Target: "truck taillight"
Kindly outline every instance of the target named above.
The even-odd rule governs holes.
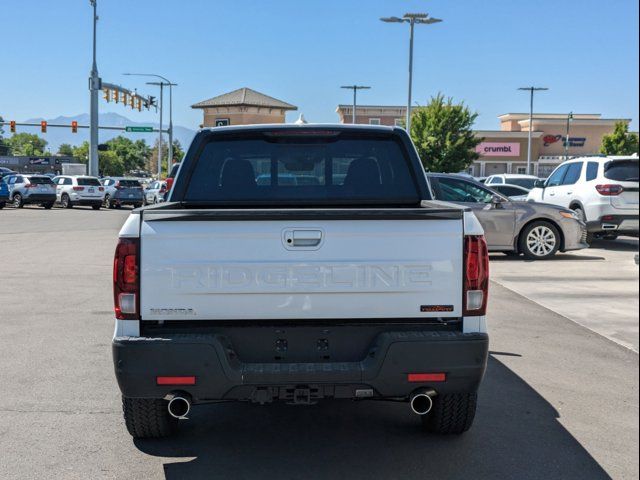
[[[489,261],[487,245],[484,236],[478,235],[465,236],[464,247],[464,267],[463,290],[463,314],[466,316],[478,316],[485,315],[488,296],[489,268]]]
[[[115,253],[113,268],[114,311],[117,319],[139,319],[139,287],[140,283],[139,274],[139,238],[121,238],[118,242]]]
[[[623,186],[616,184],[605,184],[601,185],[596,185],[596,189],[600,195],[607,196],[616,196],[621,194],[624,190]]]

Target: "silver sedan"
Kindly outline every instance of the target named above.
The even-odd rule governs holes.
[[[427,173],[435,199],[463,205],[471,208],[483,227],[489,250],[523,255],[529,259],[547,259],[559,252],[588,248],[586,241],[586,226],[571,210],[547,204],[521,201],[512,201],[505,196],[475,181],[456,175]]]

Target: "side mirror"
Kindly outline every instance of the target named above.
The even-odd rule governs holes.
[[[506,200],[502,197],[498,195],[493,195],[491,199],[491,203],[494,208],[500,208],[505,201]]]
[[[540,179],[536,180],[534,184],[534,188],[540,188],[544,189],[546,185],[546,180],[545,180]]]

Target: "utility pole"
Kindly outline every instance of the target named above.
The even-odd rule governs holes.
[[[570,112],[567,117],[566,129],[565,146],[565,161],[568,160],[569,156],[568,155],[569,151],[570,139],[570,123],[573,118],[573,114],[574,113]]]
[[[101,80],[98,74],[96,55],[96,33],[98,16],[97,15],[97,0],[89,0],[93,10],[93,59],[89,82],[90,96],[90,131],[89,166],[89,174],[93,176],[99,176],[99,170],[98,143],[99,142],[98,133],[99,113],[98,108],[99,92],[101,88]]]
[[[532,141],[533,119],[533,109],[534,91],[544,91],[549,89],[545,87],[536,87],[532,86],[530,87],[521,87],[517,89],[519,90],[530,91],[530,107],[529,118],[528,139],[527,162],[527,174],[531,176],[531,161]]]
[[[341,86],[342,89],[352,89],[353,91],[353,103],[352,120],[352,124],[356,124],[356,117],[357,95],[357,91],[363,89],[369,89],[372,87],[368,86],[363,86],[357,85],[353,84],[355,85],[345,86]]]
[[[413,48],[414,30],[414,24],[430,24],[442,22],[441,19],[434,18],[425,13],[407,13],[402,18],[396,17],[384,17],[379,20],[388,23],[409,23],[410,27],[409,58],[408,92],[408,96],[406,114],[406,131],[410,134],[412,95]]]

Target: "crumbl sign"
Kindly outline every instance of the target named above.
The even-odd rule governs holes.
[[[492,142],[481,142],[476,148],[476,152],[482,156],[505,157],[515,157],[520,155],[520,143]]]

